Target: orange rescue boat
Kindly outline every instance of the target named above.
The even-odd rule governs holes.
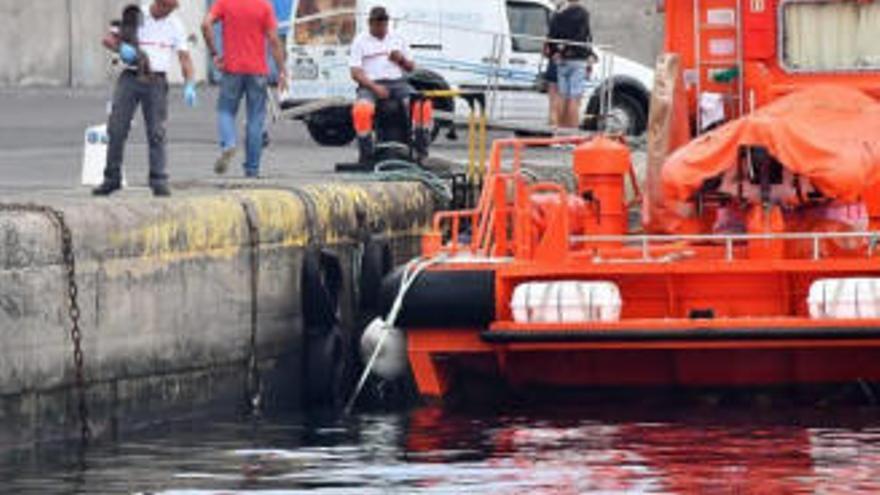
[[[426,396],[444,396],[487,375],[513,388],[607,386],[730,386],[817,385],[880,380],[880,198],[880,51],[873,19],[880,18],[880,0],[768,0],[757,2],[730,0],[665,0],[657,3],[666,10],[666,50],[679,66],[669,81],[667,124],[658,132],[665,148],[649,166],[644,228],[632,218],[638,201],[627,200],[626,180],[638,191],[628,148],[619,140],[604,136],[549,139],[510,139],[494,142],[481,194],[474,210],[438,213],[431,232],[424,236],[422,261],[408,265],[405,285],[400,272],[388,279],[388,288],[400,287],[397,324],[406,332],[408,358],[420,392]],[[523,157],[531,148],[573,144],[574,191],[556,183],[534,182],[521,170]],[[836,44],[828,45],[827,29],[842,35]]]
[[[661,234],[630,232],[625,182],[634,179],[629,149],[621,141],[602,136],[549,139],[511,139],[494,142],[483,192],[475,210],[438,213],[432,231],[424,236],[421,272],[402,296],[403,307],[397,322],[406,332],[408,357],[421,394],[441,397],[481,375],[502,379],[510,388],[592,386],[753,386],[799,384],[829,384],[880,378],[880,233],[869,230],[864,198],[870,182],[880,174],[880,131],[861,141],[866,144],[859,152],[845,147],[835,156],[823,155],[823,162],[838,169],[777,160],[799,146],[823,147],[821,139],[805,144],[779,130],[788,114],[777,110],[800,98],[856,113],[859,127],[880,130],[880,105],[854,90],[828,88],[793,95],[704,136],[673,154],[663,169],[668,208],[685,218],[686,232]],[[522,172],[521,159],[528,149],[554,144],[572,144],[576,192],[555,183],[533,182]],[[770,133],[746,132],[763,125],[776,130]],[[864,97],[857,109],[847,103]]]

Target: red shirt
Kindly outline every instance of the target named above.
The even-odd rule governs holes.
[[[268,69],[266,49],[268,33],[278,29],[272,5],[266,0],[218,0],[213,5],[210,12],[213,18],[222,23],[223,37],[223,44],[222,48],[224,64],[223,70],[230,73],[268,75]]]

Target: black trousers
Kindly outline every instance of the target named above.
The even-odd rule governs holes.
[[[149,182],[151,186],[166,185],[168,178],[166,170],[167,161],[166,142],[166,123],[168,115],[168,84],[163,74],[154,74],[140,79],[133,71],[124,71],[120,76],[115,86],[111,113],[108,124],[108,135],[109,139],[105,172],[105,181],[116,184],[121,183],[121,169],[125,146],[134,114],[140,104],[144,119],[149,150]]]

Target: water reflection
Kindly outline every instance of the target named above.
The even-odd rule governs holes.
[[[81,467],[68,450],[45,449],[2,460],[0,467],[5,493],[292,493],[304,491],[323,493],[778,493],[880,493],[880,424],[875,409],[839,409],[817,413],[808,409],[763,407],[730,409],[691,407],[644,411],[616,407],[513,409],[464,413],[428,407],[395,414],[365,414],[352,417],[283,417],[260,422],[186,421],[92,448]]]

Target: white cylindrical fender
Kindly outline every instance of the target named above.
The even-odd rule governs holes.
[[[377,375],[387,380],[392,380],[397,378],[405,372],[407,366],[406,345],[405,336],[401,330],[388,324],[381,318],[375,318],[365,329],[361,338],[360,347],[362,358],[367,365],[378,347],[382,343],[371,369]]]

